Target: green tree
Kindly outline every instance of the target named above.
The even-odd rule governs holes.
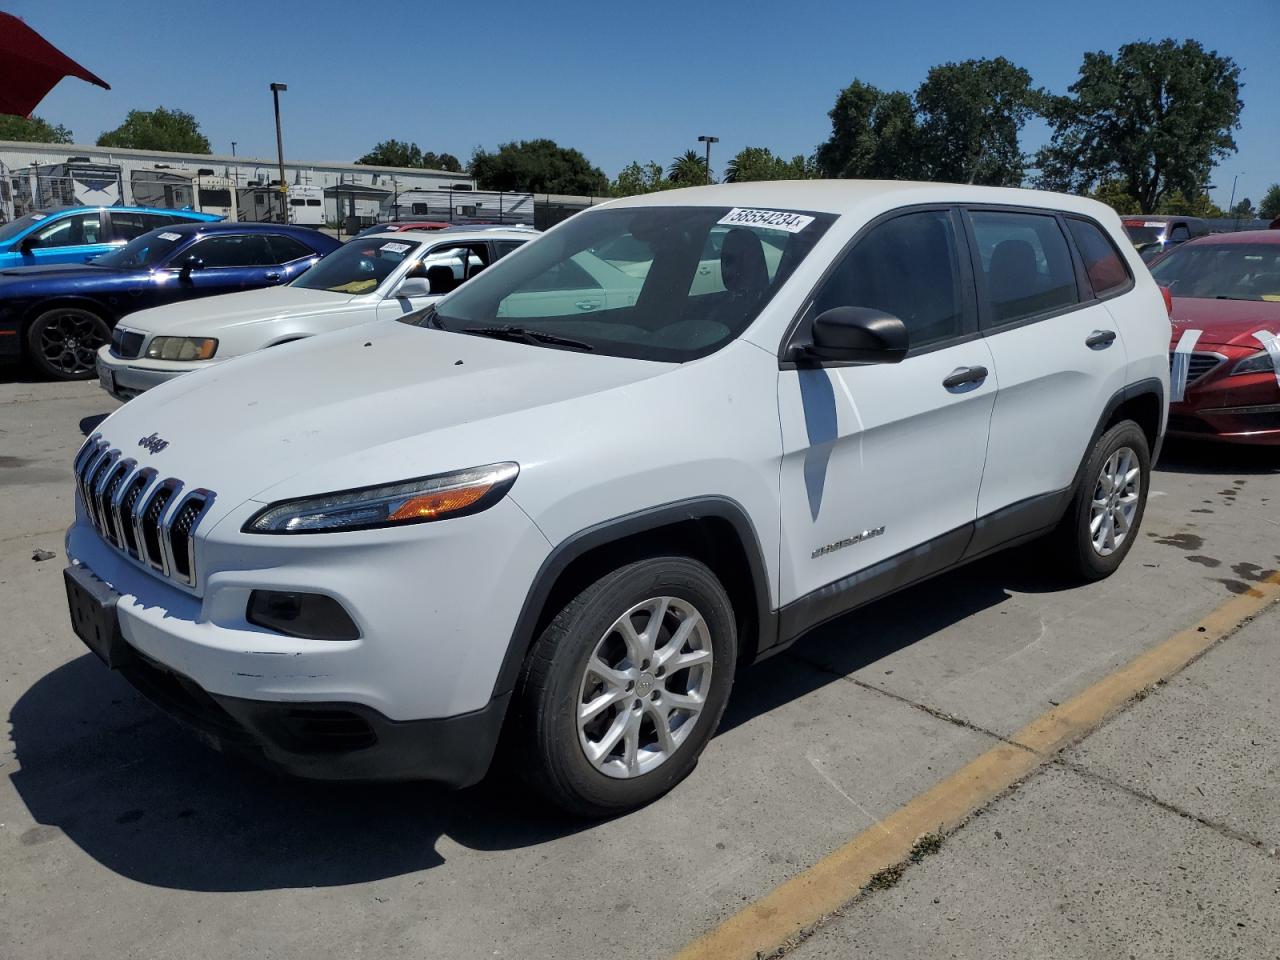
[[[667,171],[668,177],[672,182],[681,186],[692,186],[703,185],[711,182],[705,158],[696,151],[689,149],[682,154],[674,158]]]
[[[813,162],[802,155],[797,155],[788,161],[772,153],[769,149],[761,147],[746,147],[731,159],[725,169],[725,182],[807,179],[815,175]]]
[[[1228,215],[1211,200],[1207,193],[1201,192],[1188,196],[1175,189],[1162,197],[1155,211],[1145,211],[1165,215],[1192,216],[1206,218],[1221,218]]]
[[[47,143],[73,143],[73,132],[61,124],[53,125],[38,117],[33,116],[28,118],[14,115],[0,115],[0,140]]]
[[[1237,219],[1254,219],[1256,212],[1250,199],[1246,197],[1241,200],[1233,207],[1228,211],[1227,216]]]
[[[355,161],[358,164],[442,170],[453,172],[461,172],[462,168],[460,161],[454,156],[448,153],[423,152],[416,143],[401,141],[391,139],[378,143],[368,152]]]
[[[200,132],[198,123],[193,115],[180,110],[171,110],[161,106],[152,111],[131,110],[122,124],[113,130],[105,132],[96,140],[99,146],[206,154],[211,152],[210,141]]]
[[[1043,95],[1033,87],[1029,72],[1002,57],[943,64],[932,68],[914,96],[919,126],[917,144],[924,175],[928,180],[1003,186],[1021,186],[1024,177],[1027,160],[1020,147],[1019,134],[1027,120],[1042,110]]]
[[[1163,198],[1176,191],[1190,198],[1203,194],[1215,162],[1234,152],[1240,113],[1240,69],[1232,59],[1204,49],[1199,42],[1167,40],[1126,44],[1114,55],[1099,51],[1087,54],[1067,96],[1051,98],[1046,111],[1053,130],[1050,143],[1037,153],[1038,186],[1084,193],[1107,179],[1121,178],[1143,212],[1155,212]]]
[[[839,94],[829,115],[831,122],[831,136],[817,148],[814,163],[821,176],[833,178],[857,178],[912,179],[920,176],[920,168],[916,152],[918,129],[914,105],[909,95],[901,92],[884,92],[871,85],[856,80]]]
[[[1117,179],[1110,179],[1100,184],[1090,195],[1094,199],[1109,205],[1120,215],[1133,214],[1139,212],[1139,203],[1128,191],[1124,181]]]
[[[633,162],[623,169],[611,186],[612,195],[620,197],[653,192],[668,189],[674,185],[665,176],[661,164],[651,161],[647,163]]]
[[[546,138],[500,144],[496,152],[490,153],[480,148],[474,152],[469,165],[470,174],[476,178],[481,189],[581,195],[607,195],[611,186],[606,175],[588,161],[582,153],[575,149],[559,147],[554,141]]]
[[[1269,220],[1280,217],[1280,183],[1274,183],[1268,189],[1259,207],[1258,216]]]

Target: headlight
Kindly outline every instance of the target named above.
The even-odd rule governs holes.
[[[500,500],[513,484],[519,471],[517,463],[505,462],[381,486],[367,487],[284,501],[269,505],[247,521],[241,531],[248,533],[294,534],[357,530],[434,521],[481,512]]]
[[[1265,349],[1239,361],[1232,370],[1231,376],[1252,373],[1264,373],[1271,372],[1273,368],[1271,357]]]
[[[160,336],[153,338],[148,347],[146,356],[151,359],[178,361],[192,361],[207,360],[214,356],[218,343],[217,339]]]

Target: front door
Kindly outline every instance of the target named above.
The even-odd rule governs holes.
[[[905,213],[871,226],[820,285],[804,314],[807,319],[838,306],[872,307],[900,317],[908,329],[911,351],[897,364],[816,367],[780,370],[779,399],[784,449],[781,480],[783,518],[780,597],[784,605],[800,600],[802,629],[874,595],[947,566],[960,557],[971,531],[983,471],[997,373],[990,351],[978,334],[972,276],[958,214],[946,208]],[[803,322],[795,337],[808,336]]]

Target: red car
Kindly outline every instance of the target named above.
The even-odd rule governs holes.
[[[1280,231],[1250,231],[1208,236],[1185,243],[1151,263],[1151,273],[1172,296],[1171,398],[1168,434],[1236,442],[1280,445],[1280,326]],[[1181,352],[1190,354],[1185,362],[1178,362],[1179,345],[1187,334],[1188,344]],[[1178,380],[1183,377],[1185,385],[1180,399]]]

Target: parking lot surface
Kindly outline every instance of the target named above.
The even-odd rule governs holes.
[[[1209,447],[1171,448],[1157,470],[1140,541],[1115,577],[1086,587],[1065,586],[1041,570],[1033,547],[994,558],[890,598],[823,627],[784,654],[743,672],[721,729],[692,777],[655,805],[608,823],[582,823],[549,814],[503,776],[459,794],[417,784],[373,787],[285,781],[229,762],[190,738],[90,655],[71,632],[63,601],[61,536],[73,513],[70,461],[83,435],[116,406],[94,383],[40,384],[0,370],[0,713],[9,720],[0,759],[0,957],[151,957],[669,957],[1064,702],[1233,599],[1259,592],[1280,566],[1280,454]],[[1280,937],[1280,842],[1276,607],[1260,606],[1255,618],[1174,677],[992,802],[892,884],[862,896],[792,948],[798,956],[1274,956]]]

